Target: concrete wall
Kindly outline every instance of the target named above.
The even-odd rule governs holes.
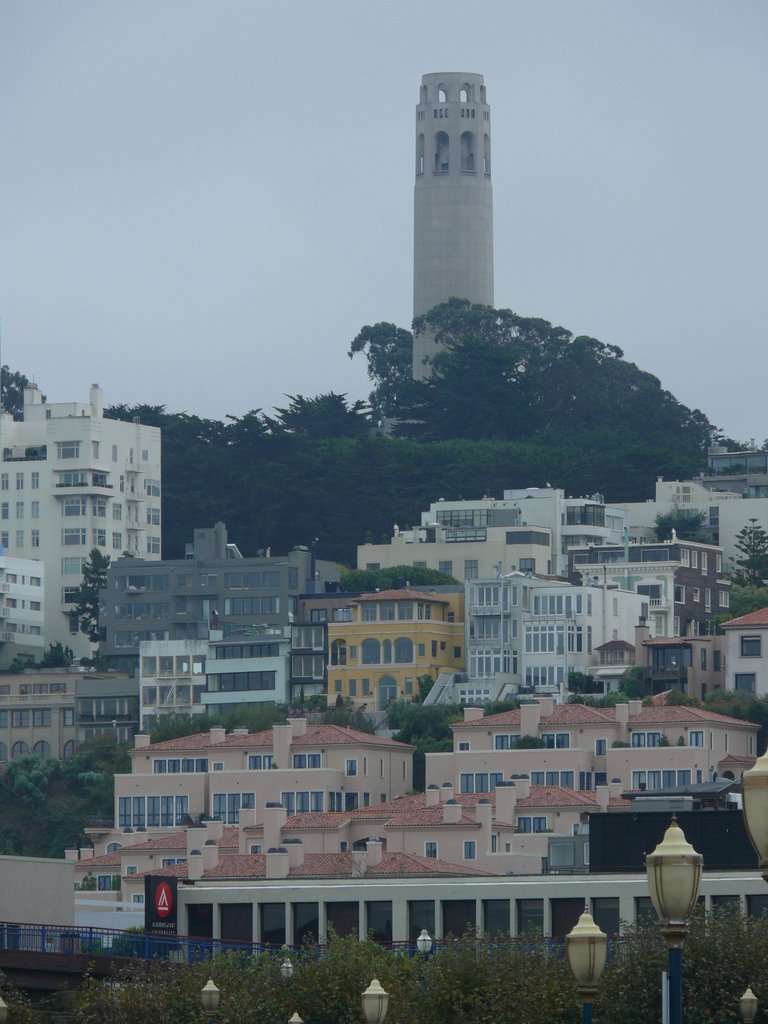
[[[46,923],[68,925],[74,923],[74,864],[68,861],[43,858],[0,856],[0,921],[37,924]]]

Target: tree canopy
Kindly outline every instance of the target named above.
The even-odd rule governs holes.
[[[654,530],[657,541],[671,540],[673,530],[679,540],[701,540],[701,532],[706,519],[705,514],[696,510],[676,509],[666,513],[660,513],[656,516]]]
[[[340,574],[341,582],[345,590],[352,592],[370,592],[376,590],[398,589],[407,586],[414,588],[425,586],[452,585],[459,582],[449,574],[423,567],[401,565],[373,570],[366,570],[342,568]]]
[[[757,519],[751,518],[748,522],[736,536],[735,546],[742,556],[736,559],[736,563],[739,568],[733,573],[733,579],[742,586],[755,587],[762,587],[768,580],[768,533],[758,523]]]

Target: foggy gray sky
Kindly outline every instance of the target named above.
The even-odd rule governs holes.
[[[0,11],[0,306],[3,361],[35,378],[52,401],[86,401],[90,382],[102,383],[107,404],[143,402],[217,418],[284,404],[284,394],[369,393],[364,362],[345,355],[360,326],[385,319],[410,327],[412,295],[412,214],[414,119],[422,73],[460,69],[484,74],[492,113],[496,303],[620,346],[626,357],[660,377],[665,387],[739,440],[766,438],[766,241],[768,6],[762,1],[487,0],[477,5],[453,0],[324,0],[268,4],[254,0],[2,0]]]

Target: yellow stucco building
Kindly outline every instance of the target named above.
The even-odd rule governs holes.
[[[352,699],[357,705],[382,710],[399,698],[409,699],[418,693],[418,676],[429,675],[435,680],[441,671],[461,671],[464,667],[464,591],[426,593],[408,588],[364,594],[350,603],[350,620],[329,622],[328,702],[332,705],[339,696]]]

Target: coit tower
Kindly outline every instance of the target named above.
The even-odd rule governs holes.
[[[414,218],[414,318],[453,297],[465,299],[477,304],[493,305],[493,249],[490,115],[483,75],[451,72],[423,75],[419,102],[416,108],[416,146]],[[437,349],[435,341],[427,331],[414,337],[413,375],[416,380],[430,376],[431,360]]]

